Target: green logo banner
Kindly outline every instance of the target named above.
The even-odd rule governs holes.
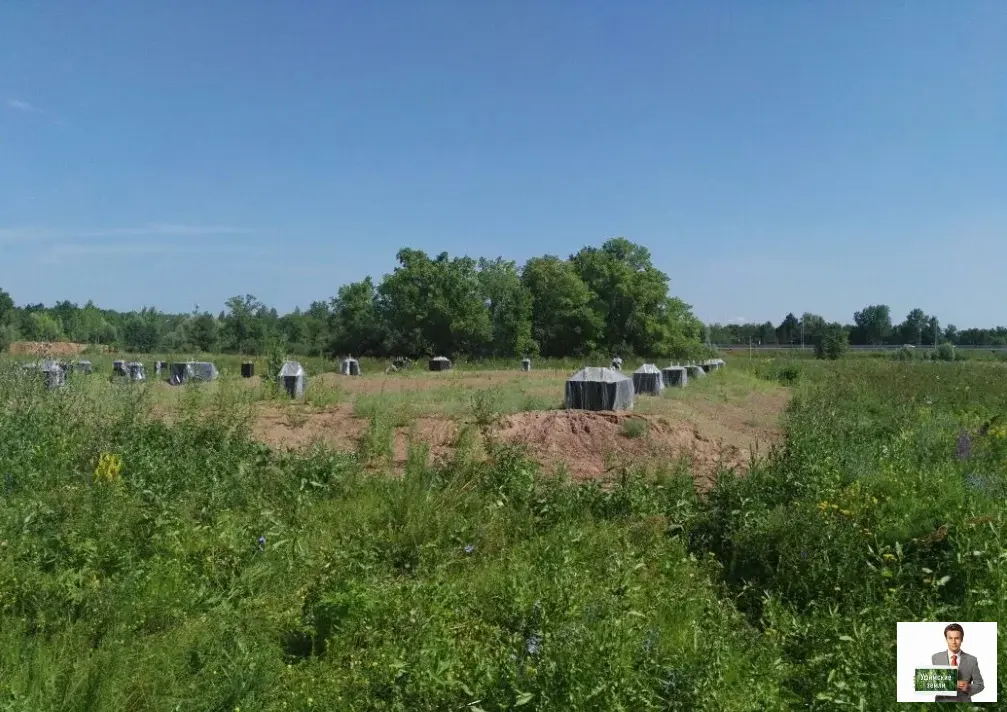
[[[926,667],[915,669],[915,692],[955,693],[957,688],[957,669],[949,668]]]

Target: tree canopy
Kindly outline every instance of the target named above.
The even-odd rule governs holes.
[[[490,259],[440,254],[432,257],[421,250],[405,248],[396,254],[396,267],[377,282],[370,277],[339,287],[332,299],[313,302],[308,309],[281,315],[249,293],[228,298],[221,313],[168,314],[149,306],[135,313],[101,309],[90,302],[82,307],[64,300],[48,308],[41,304],[18,307],[7,293],[0,289],[0,345],[19,339],[42,341],[64,340],[105,345],[134,352],[221,352],[260,355],[279,343],[290,353],[308,355],[432,356],[488,358],[538,355],[555,357],[582,356],[601,351],[625,356],[686,357],[701,352],[704,327],[687,304],[669,293],[670,278],[653,265],[649,250],[624,238],[613,238],[599,247],[586,247],[565,259],[549,255],[529,259],[523,266],[499,257]]]
[[[710,324],[710,341],[718,346],[751,343],[765,345],[798,345],[802,343],[810,347],[822,342],[823,334],[826,330],[834,341],[837,333],[834,327],[840,327],[848,336],[849,344],[858,346],[881,345],[930,345],[945,343],[970,346],[1007,346],[1007,327],[958,329],[953,323],[941,329],[939,317],[926,314],[921,308],[912,309],[900,323],[893,325],[889,305],[877,304],[867,306],[853,314],[853,324],[827,323],[823,317],[805,312],[799,320],[793,313],[787,314],[776,328],[772,322],[743,324]]]

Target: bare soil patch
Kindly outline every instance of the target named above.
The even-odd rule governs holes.
[[[68,342],[43,342],[19,341],[11,343],[9,352],[14,355],[28,355],[42,357],[53,357],[58,358],[76,356],[81,354],[88,348],[88,344]]]
[[[549,473],[562,465],[575,479],[603,478],[628,465],[669,466],[683,458],[689,463],[699,489],[707,489],[720,466],[745,472],[753,455],[763,454],[783,435],[778,421],[788,401],[786,393],[753,393],[744,403],[679,402],[673,413],[649,415],[627,413],[554,410],[518,413],[504,417],[491,432],[503,442],[527,445],[530,453]],[[289,449],[320,443],[339,450],[354,450],[369,421],[353,415],[353,406],[346,404],[324,408],[259,404],[253,423],[253,435],[270,446]],[[450,456],[459,432],[459,423],[445,417],[431,416],[417,418],[410,427],[395,430],[394,459],[397,468],[405,464],[410,436],[428,444],[434,459]],[[623,425],[634,420],[643,422],[641,426]],[[364,379],[343,379],[365,384]]]
[[[319,409],[262,404],[257,408],[252,427],[254,437],[271,446],[286,449],[298,449],[320,444],[339,450],[354,450],[368,425],[368,419],[354,416],[352,405],[341,405]],[[395,466],[403,466],[407,459],[409,439],[413,437],[429,446],[432,457],[439,458],[450,454],[458,432],[458,424],[449,419],[438,417],[421,417],[412,422],[411,428],[396,428],[393,449]]]
[[[688,462],[699,487],[706,489],[720,466],[743,470],[748,466],[751,449],[738,445],[735,439],[716,438],[704,432],[694,423],[673,421],[664,416],[649,416],[620,412],[596,412],[559,410],[515,414],[505,419],[497,435],[508,442],[526,444],[533,456],[546,467],[566,466],[573,477],[582,479],[606,477],[616,470],[633,465],[668,466],[683,458]],[[642,424],[636,429],[626,423],[638,421]],[[637,437],[631,437],[628,432],[640,432]]]

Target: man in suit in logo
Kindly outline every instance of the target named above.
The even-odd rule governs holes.
[[[961,647],[964,636],[962,625],[955,623],[947,626],[944,631],[947,646],[946,650],[932,655],[932,665],[949,665],[957,668],[958,672],[957,694],[955,696],[939,695],[935,698],[935,702],[971,702],[972,696],[981,692],[985,687],[976,656],[961,651]]]

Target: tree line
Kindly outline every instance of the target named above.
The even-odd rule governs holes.
[[[282,315],[250,294],[228,298],[223,311],[168,314],[149,307],[131,313],[104,309],[90,302],[82,306],[64,300],[48,308],[42,304],[16,305],[10,295],[0,289],[0,351],[14,341],[75,341],[136,353],[218,353],[265,354],[279,346],[291,354],[336,357],[346,355],[425,357],[435,355],[478,358],[530,356],[563,357],[602,353],[626,356],[686,358],[703,352],[704,328],[688,304],[669,294],[669,276],[653,266],[649,250],[624,238],[613,238],[599,247],[586,247],[565,259],[549,255],[529,259],[524,265],[498,258],[449,257],[446,252],[433,257],[409,247],[398,252],[396,268],[376,283],[371,277],[340,287],[334,297]]]
[[[912,309],[900,323],[893,323],[889,305],[880,304],[867,306],[853,314],[853,324],[830,323],[816,314],[804,313],[800,318],[789,312],[777,326],[771,322],[742,324],[711,324],[708,328],[710,342],[719,345],[753,344],[772,345],[813,345],[821,341],[823,333],[828,330],[844,335],[850,345],[900,345],[931,346],[943,343],[971,346],[1007,346],[1007,327],[960,329],[952,324],[942,327],[937,316],[927,314],[921,309]]]

